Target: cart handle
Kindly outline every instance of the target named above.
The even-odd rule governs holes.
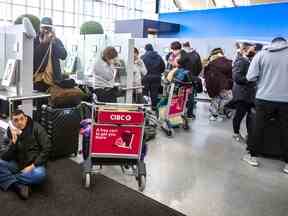
[[[184,82],[180,80],[176,79],[173,80],[174,83],[178,83],[184,85],[193,85],[193,82]]]

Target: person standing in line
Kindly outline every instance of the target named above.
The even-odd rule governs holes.
[[[283,171],[288,175],[288,44],[286,39],[282,37],[278,37],[273,39],[271,44],[267,46],[254,57],[251,63],[246,77],[248,81],[257,82],[256,103],[256,118],[254,131],[252,139],[248,139],[248,154],[244,155],[243,160],[253,166],[258,166],[259,164],[257,157],[257,146],[263,145],[264,139],[263,141],[266,126],[270,122],[266,120],[272,116],[279,122],[281,139],[283,148],[285,165]]]
[[[208,94],[211,99],[210,108],[209,107],[210,115],[210,120],[213,121],[217,120],[217,118],[226,116],[228,117],[225,111],[225,105],[230,99],[230,92],[232,88],[233,84],[232,75],[232,61],[225,57],[224,52],[221,48],[216,48],[211,51],[211,53],[208,59],[208,63],[204,69],[204,77]]]
[[[202,63],[201,58],[199,54],[195,49],[191,48],[191,46],[189,42],[185,42],[184,44],[183,42],[183,48],[189,60],[187,63],[188,64],[184,66],[186,70],[189,70],[191,78],[194,77],[198,77],[202,71]],[[196,104],[195,99],[195,98],[197,95],[196,89],[194,87],[193,90],[191,94],[189,96],[187,106],[187,114],[188,118],[190,118],[195,119],[196,117],[194,113],[194,108]]]
[[[234,80],[233,89],[233,100],[235,104],[236,110],[233,120],[233,129],[234,133],[233,137],[236,141],[240,142],[244,142],[245,139],[243,137],[240,133],[240,126],[243,119],[246,115],[246,125],[247,131],[251,124],[251,120],[250,116],[252,107],[254,107],[256,90],[255,82],[249,82],[246,78],[250,63],[252,59],[256,53],[254,45],[248,43],[244,43],[241,45],[241,49],[234,62],[232,71],[233,73],[233,82]]]
[[[150,96],[152,103],[152,109],[155,110],[157,109],[158,100],[158,96],[160,91],[161,85],[161,78],[162,74],[165,70],[165,63],[160,55],[156,52],[151,44],[147,44],[145,47],[145,53],[141,58],[146,66],[147,72],[143,79],[144,89],[143,94],[149,96]]]
[[[142,81],[143,77],[147,74],[147,70],[143,61],[139,56],[139,50],[136,48],[134,48],[134,56],[133,75],[133,86],[137,86],[138,87],[142,85]],[[139,89],[135,89],[135,90],[133,93],[134,102],[137,103],[143,103],[143,99],[142,90],[140,87]]]

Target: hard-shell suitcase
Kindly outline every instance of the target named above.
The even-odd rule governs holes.
[[[63,157],[70,157],[73,153],[76,157],[78,150],[78,146],[80,126],[80,122],[81,118],[78,108],[68,108],[58,109],[52,108],[48,106],[42,106],[41,125],[46,129],[51,141],[52,147],[50,155],[50,159],[55,159]]]
[[[260,156],[276,158],[282,158],[284,153],[281,144],[281,138],[279,122],[276,116],[268,119],[265,123],[263,136],[261,140],[261,144],[257,145],[256,148],[257,154],[261,155]],[[251,124],[252,122],[251,128],[253,134],[254,130],[256,121],[256,112],[254,111],[255,112],[251,112]],[[248,139],[251,139],[251,131],[248,130]]]

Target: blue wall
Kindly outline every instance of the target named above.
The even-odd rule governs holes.
[[[288,37],[288,3],[280,3],[278,4],[269,4],[253,6],[232,8],[212,9],[208,10],[168,13],[160,14],[159,20],[174,23],[181,24],[180,32],[175,34],[162,34],[158,37],[175,37],[179,38],[204,37],[219,37],[254,39],[254,40],[261,39],[270,39],[276,36],[281,36]]]

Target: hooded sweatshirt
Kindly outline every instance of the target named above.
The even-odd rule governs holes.
[[[250,65],[247,75],[247,81],[257,81],[257,88],[256,99],[265,100],[275,102],[288,102],[288,42],[275,42],[265,48],[256,55],[253,59]]]
[[[143,61],[145,65],[147,70],[147,73],[143,79],[149,82],[160,82],[161,80],[161,75],[165,70],[165,64],[163,60],[159,54],[155,51],[147,51],[141,58]]]

